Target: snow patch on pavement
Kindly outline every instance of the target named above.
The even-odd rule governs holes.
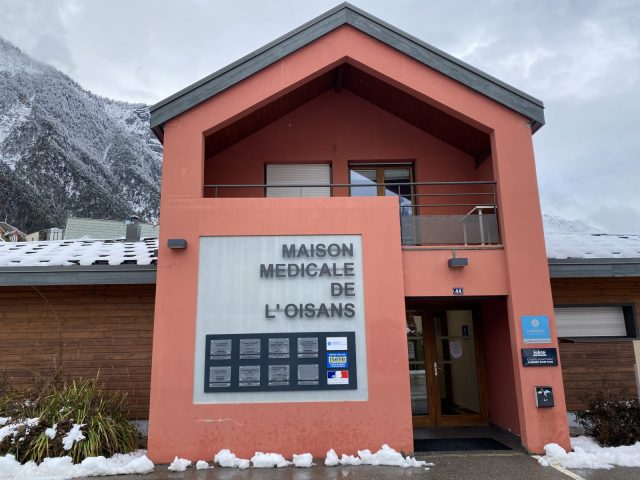
[[[325,457],[325,466],[335,466],[339,465],[340,462],[338,457],[336,453],[333,449],[330,449],[327,453]]]
[[[197,469],[195,470],[200,470],[207,469],[210,467],[208,463],[208,462],[202,460],[198,460],[195,467]]]
[[[182,458],[175,456],[173,462],[169,465],[168,470],[178,472],[184,472],[192,463],[190,460]]]
[[[295,467],[302,468],[310,468],[313,464],[313,458],[312,454],[308,453],[304,453],[302,454],[293,454],[293,462],[292,462]]]
[[[270,453],[256,452],[254,456],[251,458],[251,462],[254,468],[275,468],[273,467],[281,468],[286,467],[292,462],[288,462],[282,455],[275,453]]]
[[[544,447],[546,455],[538,460],[540,465],[544,466],[555,465],[559,465],[566,468],[605,469],[610,469],[615,466],[630,467],[640,467],[640,441],[630,446],[608,447],[601,447],[593,438],[584,436],[571,437],[571,445],[574,451],[569,453],[559,445],[554,443],[548,444]]]
[[[403,457],[402,454],[385,444],[375,454],[368,450],[359,450],[357,456],[347,455],[343,454],[340,460],[335,452],[332,448],[326,453],[325,466],[350,465],[371,465],[375,466],[379,465],[392,466],[396,466],[404,468],[415,467],[431,467],[435,464],[419,460],[409,456]]]
[[[221,449],[214,457],[214,462],[218,463],[221,467],[247,469],[250,465],[250,461],[247,459],[240,459],[228,449]]]
[[[16,461],[13,455],[0,456],[0,480],[27,480],[34,479],[63,480],[82,477],[113,475],[138,474],[146,474],[152,472],[155,464],[146,456],[146,451],[138,451],[130,454],[117,454],[108,459],[104,457],[90,457],[75,465],[71,457],[47,458],[39,465],[34,462],[28,462],[23,465]]]

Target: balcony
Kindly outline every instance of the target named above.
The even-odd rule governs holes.
[[[469,246],[496,245],[500,244],[500,236],[497,214],[496,181],[461,181],[457,182],[440,182],[366,183],[331,183],[315,184],[311,183],[278,185],[268,184],[204,184],[204,196],[209,198],[338,197],[383,195],[397,197],[402,241],[403,246]]]

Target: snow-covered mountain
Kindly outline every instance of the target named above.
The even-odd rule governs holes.
[[[602,230],[592,225],[586,223],[580,220],[572,220],[558,216],[547,214],[543,214],[543,224],[545,233],[602,233]]]
[[[67,216],[120,219],[135,213],[148,222],[158,221],[162,147],[149,129],[149,110],[147,105],[121,102],[98,96],[84,89],[70,78],[54,68],[31,58],[9,43],[0,38],[0,221],[6,220],[26,232],[52,227],[63,227]]]

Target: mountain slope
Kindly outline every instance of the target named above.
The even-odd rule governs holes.
[[[145,220],[153,222],[158,220],[162,148],[148,128],[149,114],[147,105],[126,103],[100,97],[83,89],[71,79],[54,68],[30,58],[6,41],[0,39],[0,220],[6,220],[22,230],[29,232],[54,226],[63,227],[68,215],[99,218],[121,219],[135,213]]]

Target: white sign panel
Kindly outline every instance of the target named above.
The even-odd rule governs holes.
[[[202,237],[200,241],[195,355],[194,362],[194,403],[251,403],[305,401],[360,401],[368,399],[361,235],[310,235],[297,236]],[[357,389],[336,391],[226,392],[204,393],[205,337],[209,334],[293,333],[302,332],[342,332],[355,332],[358,382]],[[346,350],[347,338],[339,336],[327,337],[326,350]],[[348,377],[331,378],[334,384],[348,384]]]

